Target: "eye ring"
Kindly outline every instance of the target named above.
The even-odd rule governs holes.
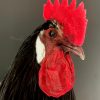
[[[57,33],[55,31],[51,30],[49,33],[49,36],[52,37],[56,37]]]

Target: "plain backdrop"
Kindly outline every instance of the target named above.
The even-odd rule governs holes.
[[[32,33],[32,32],[36,27],[44,22],[42,15],[42,13],[43,3],[47,0],[0,0],[0,81],[2,81],[4,76],[7,72],[8,71],[13,60],[18,50],[18,49],[25,38]],[[76,76],[75,91],[77,99],[78,100],[100,100],[100,0],[84,0],[86,9],[87,9],[87,17],[89,21],[87,30],[86,39],[83,47],[86,55],[86,57],[85,61],[81,61],[78,57],[74,56],[73,59],[75,64]],[[78,3],[82,0],[77,0],[79,2]]]

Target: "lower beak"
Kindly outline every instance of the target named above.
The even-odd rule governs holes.
[[[68,42],[66,44],[65,42],[61,45],[60,45],[64,52],[64,53],[71,52],[78,56],[83,60],[85,59],[85,55],[83,50],[81,46],[77,46],[73,45]]]

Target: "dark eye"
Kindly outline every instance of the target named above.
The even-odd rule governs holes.
[[[49,34],[50,37],[55,37],[56,36],[56,32],[54,31],[50,31]]]

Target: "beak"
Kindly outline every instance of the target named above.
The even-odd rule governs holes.
[[[65,54],[68,52],[71,52],[78,56],[83,60],[85,59],[85,55],[83,50],[81,46],[76,46],[71,44],[70,42],[62,40],[64,41],[60,42],[60,45],[59,45],[61,48],[61,50],[62,48]]]
[[[83,50],[82,47],[76,46],[70,46],[66,47],[69,48],[70,52],[71,52],[80,57],[82,59],[80,60],[85,60],[85,55]]]

